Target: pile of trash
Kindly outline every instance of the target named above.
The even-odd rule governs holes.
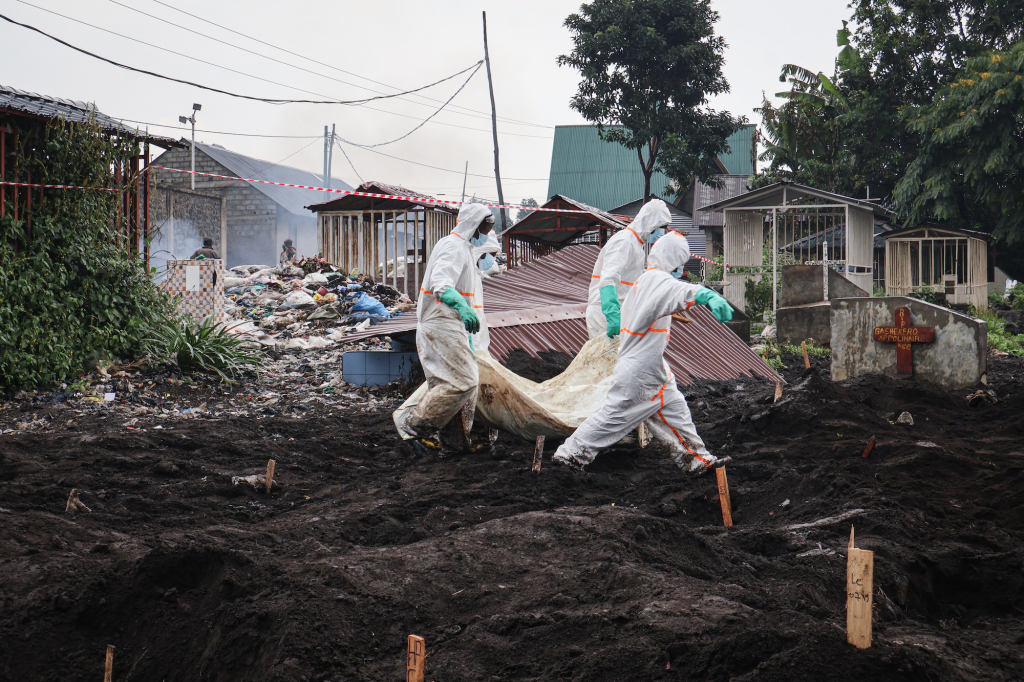
[[[264,345],[284,350],[321,348],[340,341],[346,336],[412,310],[416,306],[407,295],[388,285],[377,283],[370,276],[344,273],[320,259],[307,259],[295,264],[275,267],[260,265],[237,266],[229,270],[224,279],[225,296],[235,304],[229,308],[230,317],[242,322],[231,327],[238,333],[251,336]]]

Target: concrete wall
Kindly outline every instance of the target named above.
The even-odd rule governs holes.
[[[935,328],[934,342],[913,344],[914,378],[933,382],[952,390],[964,388],[986,382],[987,322],[945,308],[907,297],[839,298],[831,301],[831,325],[832,347],[831,375],[834,382],[869,374],[896,376],[896,344],[874,342],[872,334],[875,326],[894,326],[896,308],[905,307],[910,309],[912,326],[930,326]]]
[[[777,337],[780,342],[788,344],[799,344],[804,341],[812,340],[819,345],[829,346],[831,342],[831,310],[829,302],[819,300],[819,302],[793,306],[781,307],[777,310]]]
[[[825,300],[824,290],[823,265],[786,265],[781,268],[779,307],[809,304]],[[829,268],[829,298],[870,297],[870,293],[857,286],[840,274]]]
[[[287,213],[272,200],[247,183],[240,181],[196,176],[196,191],[204,194],[226,197],[227,227],[227,250],[221,256],[226,258],[226,267],[248,264],[276,264],[280,249],[280,243],[277,239],[277,212]],[[174,148],[160,155],[154,164],[173,168],[190,169],[190,150]],[[189,189],[191,179],[188,174],[154,170],[158,185]],[[196,171],[219,174],[235,175],[230,171],[196,148]]]

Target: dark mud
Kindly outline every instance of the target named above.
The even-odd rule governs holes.
[[[723,529],[714,478],[685,479],[662,452],[624,444],[611,449],[580,475],[546,462],[540,475],[529,472],[533,444],[502,434],[493,452],[450,459],[417,456],[393,434],[390,401],[373,408],[312,408],[301,417],[199,419],[127,426],[96,416],[76,419],[72,427],[0,438],[0,679],[69,682],[101,679],[105,644],[117,645],[116,682],[402,680],[406,634],[422,634],[428,645],[427,680],[1021,680],[1024,675],[1024,375],[1019,360],[991,360],[989,379],[999,401],[967,405],[964,395],[912,382],[870,377],[832,385],[822,362],[807,372],[791,357],[783,398],[772,403],[773,385],[755,379],[685,387],[699,428],[712,449],[735,458],[728,468],[736,527]],[[861,652],[844,643],[845,548],[852,523],[859,547],[875,551],[875,644]],[[276,460],[278,485],[270,495],[231,484],[231,476],[261,473],[268,457]],[[78,488],[93,513],[63,514],[69,489]],[[893,423],[904,409],[914,415],[914,427]],[[860,455],[872,435],[878,444],[866,460]]]

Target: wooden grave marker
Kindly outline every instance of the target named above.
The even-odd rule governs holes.
[[[423,637],[415,635],[409,635],[407,643],[407,664],[406,668],[407,672],[406,682],[424,682],[425,672],[425,661],[426,657],[425,646],[425,641]]]
[[[722,513],[724,526],[729,527],[733,526],[731,511],[731,504],[725,467],[724,466],[715,470]]]
[[[861,649],[870,648],[872,641],[873,579],[873,552],[868,550],[859,550],[854,547],[854,533],[852,525],[848,549],[847,580],[847,642]]]
[[[917,327],[911,326],[911,316],[910,309],[906,307],[896,308],[895,315],[895,326],[878,326],[873,329],[873,340],[880,343],[896,343],[897,371],[897,376],[904,377],[909,377],[913,375],[913,358],[912,343],[929,343],[934,341],[935,327]]]

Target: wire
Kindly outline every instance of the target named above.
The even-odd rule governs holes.
[[[209,20],[159,0],[153,0],[153,2],[206,23],[256,42],[306,60],[367,81],[393,89],[399,89],[394,86],[345,70],[275,45]],[[520,125],[553,129],[553,126],[542,125],[499,116],[498,119],[504,122]],[[457,108],[478,114],[483,118],[489,119],[491,114],[460,106]],[[423,95],[418,96],[436,102],[440,101]],[[363,88],[373,92],[378,92],[369,89]]]
[[[255,134],[231,132],[207,130],[197,128],[195,132],[202,132],[215,134],[264,138],[312,139],[322,139],[324,135],[273,135]],[[184,130],[192,130],[187,126],[177,126],[136,120],[124,118],[120,118],[119,121],[146,125],[150,125],[168,128]]]
[[[307,148],[316,142],[317,140],[315,139],[277,162],[273,162],[267,163],[262,167],[249,173],[254,176],[254,177],[268,168],[279,165]]]
[[[353,163],[347,154],[344,148],[340,143],[341,142],[336,141],[337,146],[345,157],[353,171],[355,173],[359,180],[360,185],[364,183],[362,176],[358,172]]]
[[[413,161],[381,152],[377,150],[369,148],[357,147],[369,152],[415,165],[445,172],[454,173],[460,175],[465,175],[464,171],[460,170],[453,170]],[[548,178],[503,178],[506,180],[540,181],[548,181]],[[471,173],[473,174],[467,174],[474,177],[488,178],[493,180],[494,176]]]
[[[371,145],[363,145],[339,138],[336,138],[351,145],[366,149],[389,145],[408,137],[421,128],[435,116],[439,113],[462,91],[472,78],[479,70],[482,64],[478,64],[476,69],[470,74],[458,90],[433,113],[404,135],[386,142],[379,143]]]
[[[43,35],[76,51],[124,69],[238,98],[274,104],[302,103],[307,104],[333,104],[356,105],[382,99],[390,99],[402,94],[410,94],[442,83],[482,64],[482,60],[471,66],[443,79],[416,89],[393,95],[382,95],[356,100],[315,100],[266,98],[239,94],[133,67],[111,60],[70,44],[33,26],[18,22],[0,13],[0,18]],[[283,87],[324,97],[322,94],[267,79],[214,63],[118,33],[30,3],[25,0],[15,0],[20,3],[89,27],[153,48],[234,73]]]

